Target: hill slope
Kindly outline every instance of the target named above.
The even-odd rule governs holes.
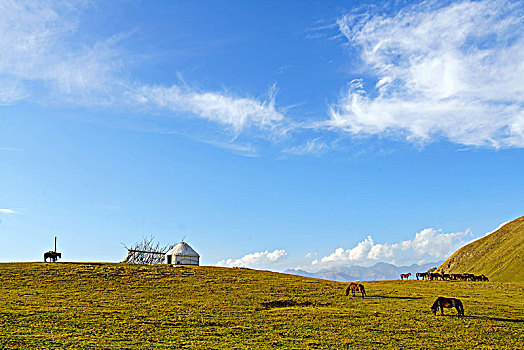
[[[506,224],[494,232],[461,248],[443,263],[437,270],[448,273],[463,273],[484,274],[489,277],[491,281],[524,281],[524,216]]]
[[[0,349],[280,349],[328,349],[427,348],[450,349],[493,348],[524,349],[523,283],[424,281],[382,281],[364,282],[367,298],[344,296],[348,284],[263,271],[209,267],[172,267],[164,265],[105,264],[87,263],[13,263],[0,265]],[[445,310],[445,317],[433,317],[429,308],[437,296],[453,296],[464,302],[465,318],[457,318],[456,310]]]

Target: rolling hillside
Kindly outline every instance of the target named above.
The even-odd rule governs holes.
[[[430,349],[470,349],[475,348],[524,349],[524,283],[427,281],[380,281],[364,282],[367,298],[345,296],[346,283],[248,269],[184,266],[83,263],[0,263],[0,349],[378,349]],[[464,303],[465,317],[458,318],[455,310],[445,310],[445,316],[432,316],[430,308],[437,296],[457,297]]]
[[[464,273],[483,274],[489,277],[493,281],[519,281],[524,282],[524,216],[506,224],[496,231],[461,248],[456,252],[439,267],[438,271],[449,273]]]

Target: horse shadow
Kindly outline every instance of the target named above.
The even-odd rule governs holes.
[[[459,316],[459,318],[467,319],[465,318],[474,319],[485,320],[496,321],[507,322],[524,323],[524,319],[505,318],[499,317],[480,316],[472,315],[466,315],[462,316]],[[456,318],[458,314],[454,313],[451,313],[442,315],[440,314],[436,316],[438,317],[452,317]]]
[[[481,316],[469,315],[465,315],[464,318],[478,319],[485,320],[498,321],[507,322],[524,323],[524,319],[507,318],[497,317]]]

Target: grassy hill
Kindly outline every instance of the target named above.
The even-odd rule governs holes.
[[[93,349],[163,349],[167,348],[244,349],[330,349],[423,348],[454,349],[489,348],[524,348],[524,283],[427,281],[385,281],[365,282],[368,298],[344,296],[347,284],[263,271],[209,267],[173,267],[162,265],[43,263],[0,263],[0,349],[35,349],[58,348]],[[437,296],[459,297],[464,303],[466,317],[458,318],[455,311],[446,310],[446,316],[432,317],[429,308]]]
[[[496,231],[461,248],[456,252],[437,269],[447,273],[471,273],[479,275],[484,274],[494,281],[519,281],[524,282],[524,216],[506,224]]]

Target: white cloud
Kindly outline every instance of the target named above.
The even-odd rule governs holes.
[[[7,214],[17,214],[18,212],[12,209],[0,209],[0,213]]]
[[[287,258],[288,254],[285,250],[275,250],[272,252],[267,251],[260,252],[256,252],[246,255],[241,258],[237,259],[231,259],[223,260],[219,261],[216,265],[226,267],[238,267],[261,268],[270,268],[278,265],[278,263]]]
[[[428,262],[449,257],[454,251],[467,242],[466,238],[471,235],[470,229],[464,232],[452,233],[445,233],[431,228],[427,228],[416,234],[413,239],[394,243],[390,243],[376,244],[370,235],[354,247],[349,249],[339,248],[335,249],[333,253],[322,258],[313,260],[312,265],[315,269],[325,268],[329,268],[337,266],[345,266],[357,264],[367,264],[380,261],[396,264],[403,263],[424,262]]]
[[[301,156],[307,154],[320,155],[326,152],[331,148],[319,138],[315,138],[311,140],[308,140],[305,144],[294,146],[284,148],[283,151],[285,153]]]
[[[144,107],[157,111],[169,111],[174,118],[183,115],[206,120],[218,124],[235,133],[233,137],[245,129],[254,128],[274,130],[285,117],[275,106],[276,86],[270,87],[269,96],[266,100],[249,97],[244,97],[221,91],[198,91],[185,85],[157,86],[143,84],[138,81],[131,82],[129,77],[130,67],[138,64],[123,48],[132,34],[122,33],[88,42],[80,39],[82,11],[90,4],[84,1],[53,1],[15,1],[0,0],[0,89],[0,105],[9,105],[21,101],[38,101],[42,103],[67,104],[90,107],[97,106],[115,106],[133,109]]]
[[[431,1],[405,8],[393,16],[377,15],[346,15],[338,20],[339,30],[351,44],[360,49],[362,62],[377,82],[372,90],[362,80],[354,80],[346,93],[337,104],[331,107],[328,125],[355,135],[386,135],[405,138],[414,142],[427,142],[442,136],[454,142],[467,145],[501,147],[524,147],[524,6],[521,2],[501,1],[465,1],[444,5],[437,1]]]
[[[154,86],[143,86],[133,91],[132,95],[134,100],[138,103],[169,110],[175,112],[187,112],[204,119],[230,127],[236,132],[246,128],[254,126],[261,128],[273,128],[284,119],[284,116],[276,110],[274,98],[273,89],[270,92],[268,100],[261,101],[251,98],[238,97],[216,92],[200,92],[184,87],[174,85],[170,87]]]
[[[0,1],[0,75],[0,104],[11,104],[21,100],[40,100],[44,94],[46,99],[51,96],[74,101],[81,104],[108,103],[111,99],[112,89],[119,84],[115,74],[123,66],[119,58],[122,54],[116,49],[116,45],[121,38],[117,36],[89,44],[75,42],[75,36],[78,30],[78,15],[85,2],[9,1]],[[50,94],[50,90],[59,95]]]

